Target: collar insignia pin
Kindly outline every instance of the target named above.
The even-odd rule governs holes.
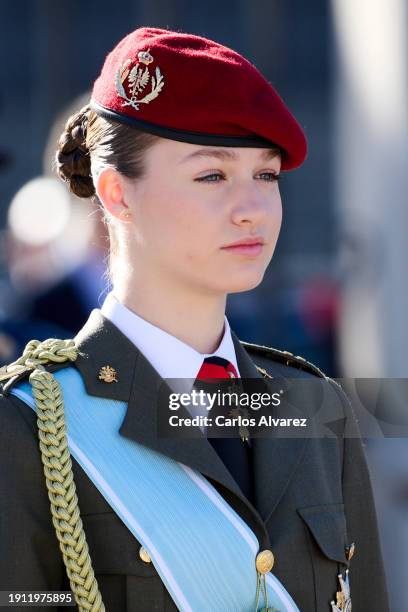
[[[99,379],[102,380],[107,383],[118,382],[117,378],[117,374],[115,369],[108,365],[101,368],[99,372]]]

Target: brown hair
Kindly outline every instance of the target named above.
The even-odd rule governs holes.
[[[57,172],[61,179],[68,183],[70,191],[79,197],[87,198],[96,194],[91,172],[91,164],[112,167],[128,178],[140,178],[144,172],[143,160],[145,151],[161,138],[141,131],[113,120],[108,120],[99,116],[87,105],[68,119],[63,132],[59,140],[56,156],[56,166]]]
[[[95,195],[95,188],[91,169],[91,165],[94,171],[107,166],[113,168],[128,178],[135,179],[141,178],[145,173],[144,154],[149,148],[159,141],[159,137],[141,131],[113,120],[108,120],[99,116],[87,104],[67,120],[64,131],[60,137],[56,154],[56,170],[61,179],[68,183],[71,192],[81,198],[89,198]],[[109,221],[109,217],[103,212],[103,219],[108,228],[110,246],[106,272],[105,276],[109,283],[113,285],[114,273],[114,261],[120,247],[115,230]]]

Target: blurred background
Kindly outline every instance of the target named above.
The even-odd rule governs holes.
[[[124,35],[142,25],[166,27],[210,37],[237,50],[253,62],[278,90],[305,130],[309,143],[309,156],[301,169],[285,175],[281,183],[284,218],[277,249],[263,284],[251,293],[230,296],[228,314],[233,328],[243,340],[274,346],[304,356],[331,376],[405,378],[408,374],[407,348],[408,344],[408,207],[408,87],[407,44],[408,10],[406,0],[315,0],[309,3],[299,0],[208,0],[204,3],[181,0],[87,0],[12,0],[0,3],[0,47],[3,60],[0,66],[0,365],[15,359],[30,338],[71,337],[84,323],[91,308],[100,306],[109,288],[104,272],[108,246],[105,231],[96,206],[70,196],[51,168],[56,143],[68,115],[80,108],[101,68],[105,55]],[[367,441],[367,454],[372,470],[393,610],[407,609],[402,589],[408,575],[408,447],[407,440]]]

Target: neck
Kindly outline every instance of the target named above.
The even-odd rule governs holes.
[[[144,319],[187,344],[200,353],[213,353],[218,347],[222,339],[224,331],[224,318],[226,303],[226,295],[210,295],[203,293],[199,294],[183,287],[166,286],[166,282],[156,283],[143,278],[143,282],[133,281],[115,284],[113,292],[118,301]]]

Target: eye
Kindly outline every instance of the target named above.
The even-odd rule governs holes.
[[[204,182],[211,183],[220,182],[225,179],[225,175],[218,173],[211,173],[211,174],[193,179],[197,182]],[[258,176],[267,178],[261,178],[267,182],[275,182],[281,180],[281,175],[274,172],[261,172]]]
[[[220,182],[220,180],[224,180],[224,176],[221,174],[217,173],[213,173],[202,177],[201,177],[194,179],[195,181],[200,182]]]
[[[261,180],[264,180],[268,182],[273,182],[281,180],[281,175],[273,172],[263,172],[258,175],[259,176],[267,177],[267,178]]]

